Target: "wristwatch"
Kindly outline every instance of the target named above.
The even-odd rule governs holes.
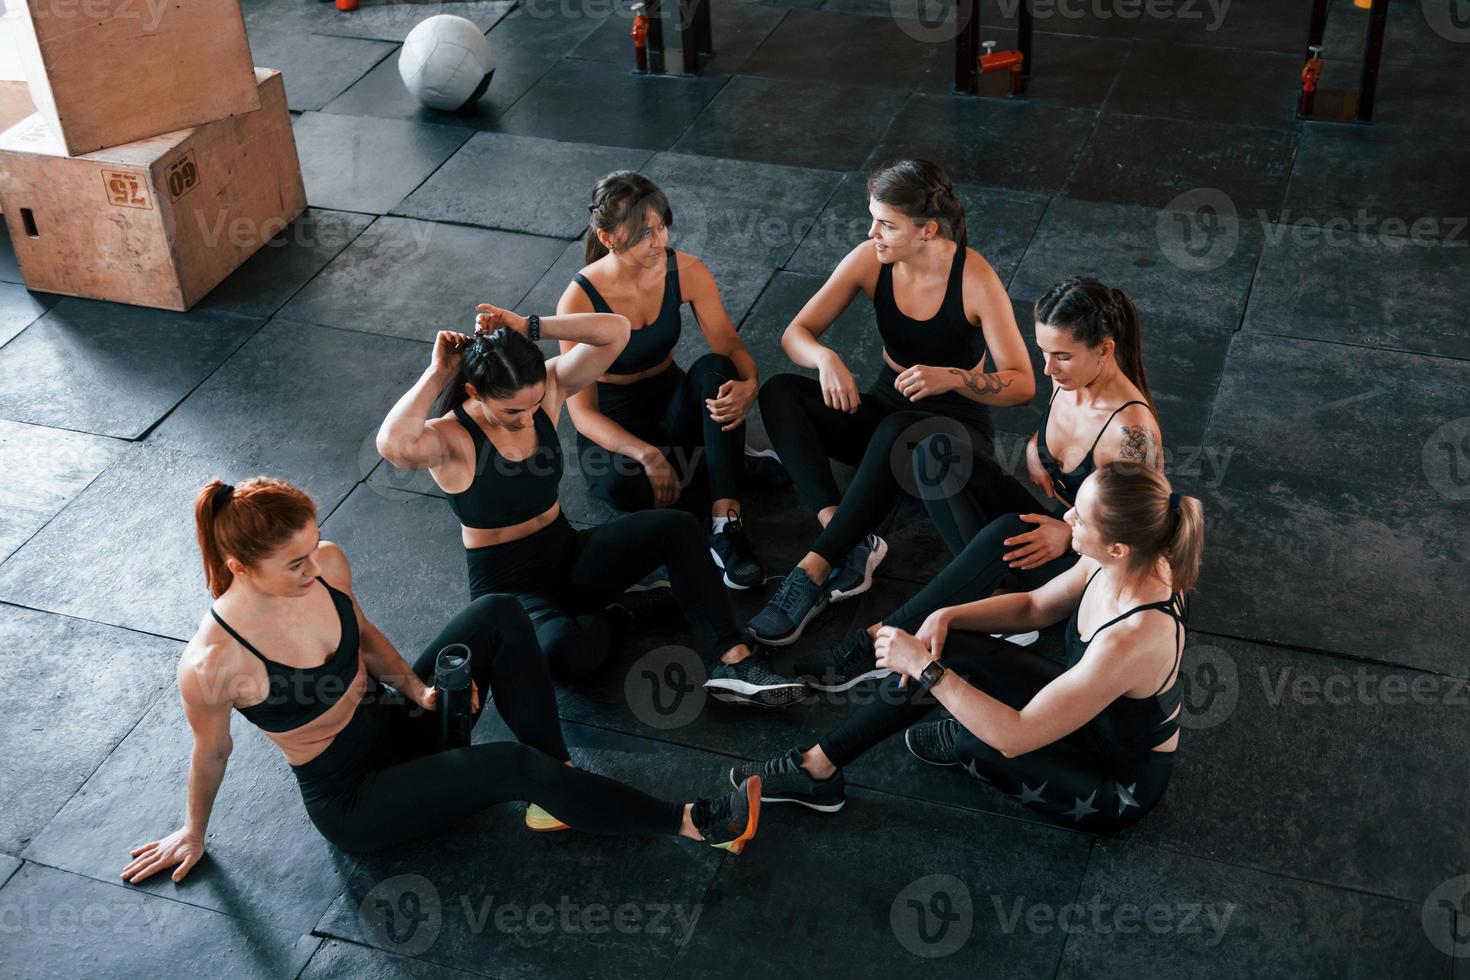
[[[949,669],[941,661],[936,660],[926,665],[919,675],[918,679],[924,690],[929,690],[943,678]]]
[[[528,336],[531,341],[539,341],[540,337],[540,316],[536,314],[531,314],[528,318]]]

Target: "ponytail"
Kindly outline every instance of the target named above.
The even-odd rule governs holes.
[[[969,247],[964,204],[954,192],[952,183],[946,172],[935,164],[921,160],[899,160],[883,165],[868,178],[867,193],[870,198],[899,210],[919,225],[933,219],[939,226],[939,235],[955,242],[961,250]]]
[[[1173,492],[1166,478],[1155,469],[1134,463],[1112,462],[1099,467],[1088,480],[1095,481],[1096,514],[1093,521],[1104,542],[1128,545],[1132,558],[1129,571],[1134,576],[1146,575],[1162,561],[1168,565],[1172,589],[1182,594],[1194,590],[1202,563],[1204,528],[1202,502],[1197,498]]]
[[[214,478],[200,490],[195,501],[196,534],[203,561],[206,584],[212,596],[217,598],[229,588],[234,576],[226,561],[231,557],[246,565],[252,565],[269,556],[299,530],[316,520],[316,508],[309,496],[288,482],[268,477],[253,477],[235,486]]]
[[[435,415],[444,415],[461,405],[468,397],[466,384],[472,384],[481,397],[505,398],[522,389],[543,381],[546,377],[545,356],[536,344],[520,332],[507,327],[502,327],[486,334],[478,334],[463,348],[454,378],[441,395],[435,411]]]
[[[609,250],[598,237],[597,231],[608,232],[617,243],[629,244],[637,242],[648,229],[647,213],[651,209],[660,215],[666,228],[673,226],[673,213],[666,195],[653,181],[634,171],[622,170],[607,174],[596,183],[589,207],[589,224],[585,246],[585,263],[590,264],[608,254]]]
[[[1141,320],[1135,304],[1122,290],[1110,288],[1092,276],[1073,276],[1051,287],[1036,303],[1034,309],[1035,322],[1066,329],[1077,342],[1094,349],[1107,339],[1114,340],[1119,368],[1140,392],[1157,419],[1157,412],[1147,379],[1142,353]]]

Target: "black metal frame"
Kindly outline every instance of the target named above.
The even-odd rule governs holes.
[[[1372,0],[1368,30],[1364,48],[1359,89],[1353,115],[1361,123],[1371,122],[1376,104],[1376,92],[1380,69],[1389,4],[1389,0]],[[1311,60],[1315,50],[1320,50],[1324,39],[1329,0],[1313,0],[1305,60]],[[1318,118],[1315,109],[1307,118]]]
[[[973,95],[978,92],[980,75],[978,62],[981,46],[981,0],[956,0],[956,19],[967,3],[970,15],[957,33],[955,41],[955,69],[954,92]],[[1029,0],[1018,0],[1017,47],[1023,57],[1021,76],[1021,92],[1025,92],[1029,83],[1033,65],[1034,19]]]

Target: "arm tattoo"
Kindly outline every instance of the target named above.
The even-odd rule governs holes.
[[[1161,465],[1161,456],[1149,430],[1143,426],[1122,425],[1123,442],[1118,457],[1120,461],[1137,462],[1158,470]]]
[[[973,397],[978,398],[989,395],[999,394],[1013,382],[1009,379],[1003,379],[999,373],[980,374],[976,372],[950,368],[949,373],[960,377],[968,392]]]

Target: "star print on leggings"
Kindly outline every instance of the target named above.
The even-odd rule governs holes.
[[[1021,784],[1021,792],[1018,794],[1012,794],[1023,804],[1040,804],[1044,802],[1042,794],[1049,782],[1044,781],[1040,786],[1033,790],[1022,781]]]
[[[1099,812],[1097,808],[1091,805],[1097,794],[1097,790],[1094,790],[1084,802],[1081,798],[1076,798],[1076,805],[1067,813],[1073,818],[1074,823],[1079,822],[1084,817],[1092,813]]]
[[[965,763],[963,767],[971,776],[987,784],[992,783],[990,779],[979,771],[973,759]]]
[[[1140,807],[1133,794],[1136,790],[1136,783],[1130,785],[1125,788],[1119,783],[1115,783],[1115,788],[1119,803],[1118,812],[1120,816],[1128,806]]]

